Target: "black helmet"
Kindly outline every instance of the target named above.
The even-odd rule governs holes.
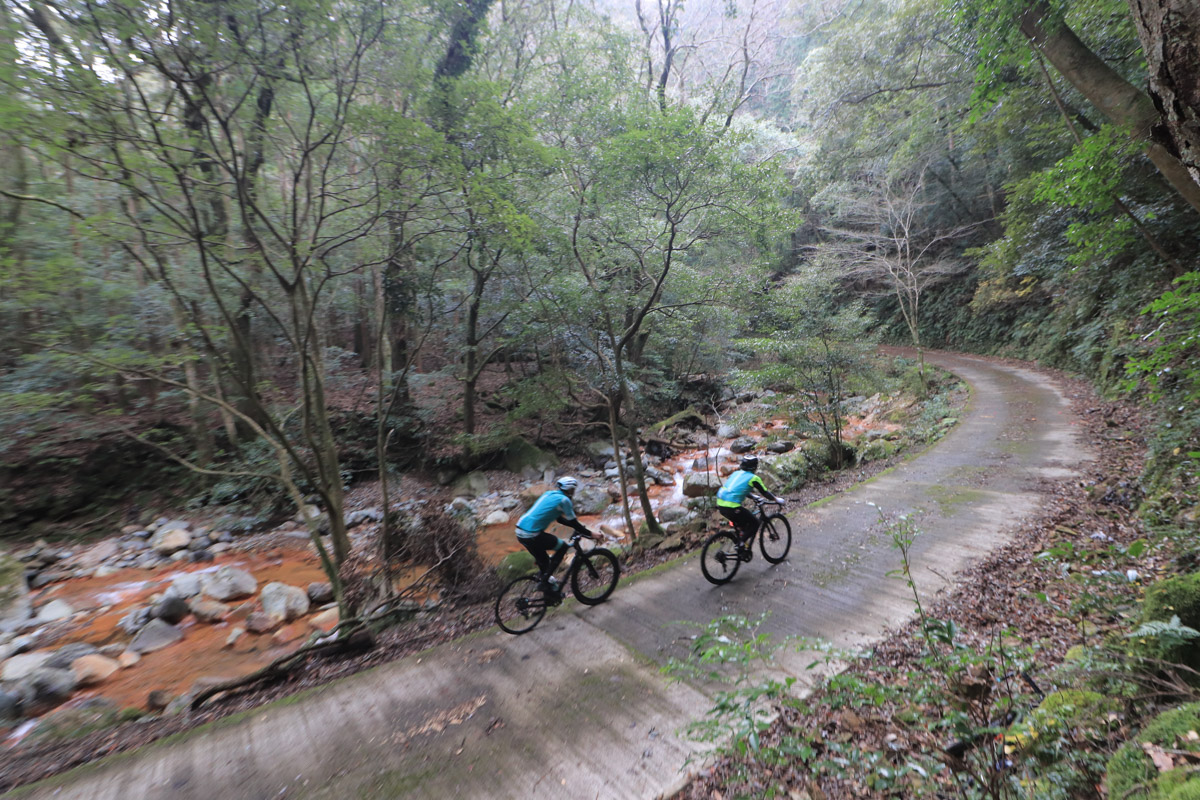
[[[743,455],[739,463],[740,469],[749,472],[755,472],[759,464],[758,456],[750,454],[751,455]]]

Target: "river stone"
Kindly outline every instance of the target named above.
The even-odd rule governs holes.
[[[489,481],[486,474],[476,471],[461,477],[454,483],[453,488],[456,494],[460,494],[469,497],[477,497],[488,493],[489,489]]]
[[[190,610],[187,601],[181,597],[168,593],[157,603],[153,607],[151,613],[153,617],[173,625],[179,623],[189,614]]]
[[[270,616],[281,621],[290,621],[307,613],[311,604],[305,591],[293,586],[277,582],[273,582],[264,586],[259,599],[265,613]]]
[[[528,508],[532,506],[542,494],[551,490],[552,486],[543,482],[538,484],[532,484],[522,489],[518,494],[524,508]]]
[[[732,453],[739,454],[750,452],[755,448],[756,442],[752,437],[740,437],[729,444],[729,448]]]
[[[151,618],[151,610],[146,607],[133,608],[121,618],[117,625],[126,633],[132,636],[142,629]]]
[[[577,514],[582,515],[594,515],[602,513],[612,502],[606,489],[593,486],[580,486],[573,501]]]
[[[689,515],[689,511],[682,506],[669,506],[661,508],[657,514],[659,522],[670,522],[682,519]]]
[[[21,715],[21,699],[19,695],[0,690],[0,722],[9,722],[18,720]]]
[[[151,691],[148,695],[146,706],[149,711],[156,712],[165,709],[174,696],[167,690],[160,689]]]
[[[71,616],[75,613],[74,609],[65,601],[60,599],[54,599],[49,602],[40,608],[36,616],[36,620],[41,623],[51,622],[65,619]]]
[[[120,664],[115,660],[96,654],[91,654],[80,657],[71,663],[71,667],[78,685],[85,686],[103,682],[120,668]]]
[[[191,613],[201,622],[213,624],[220,622],[230,613],[230,606],[208,598],[196,598],[191,601],[190,606]]]
[[[53,651],[37,651],[37,652],[15,655],[5,661],[0,669],[0,679],[6,682],[18,681],[27,677],[40,668],[53,656]]]
[[[4,552],[0,552],[0,630],[14,629],[30,617],[31,607],[24,570],[21,562]]]
[[[81,569],[94,569],[102,564],[118,555],[120,548],[116,541],[111,539],[100,542],[84,551],[78,558],[76,562]]]
[[[506,512],[502,510],[494,510],[483,519],[482,524],[485,526],[502,525],[510,522],[510,515]]]
[[[308,620],[308,625],[313,629],[325,633],[330,633],[336,628],[340,620],[339,611],[335,606],[319,613]]]
[[[201,591],[201,575],[193,573],[184,573],[174,577],[167,593],[186,599],[198,595]]]
[[[312,604],[321,605],[331,602],[334,598],[334,593],[331,584],[327,582],[313,582],[308,585],[306,593],[309,599]]]
[[[137,664],[141,660],[141,656],[137,652],[127,649],[117,657],[117,662],[122,669],[127,669]]]
[[[186,529],[176,527],[159,529],[150,540],[150,547],[159,554],[165,556],[187,548],[191,540],[191,535]]]
[[[344,516],[345,528],[352,528],[369,521],[378,523],[382,521],[382,515],[381,510],[374,508],[351,511]]]
[[[143,654],[158,650],[180,641],[183,637],[183,632],[177,627],[159,619],[151,619],[137,634],[131,642],[128,649]]]
[[[795,445],[793,442],[787,441],[778,441],[767,445],[765,449],[770,453],[781,454],[789,452],[794,449]]]
[[[237,643],[246,633],[246,628],[238,626],[232,629],[226,639],[223,645],[225,649],[233,648]]]
[[[20,683],[18,690],[24,697],[23,707],[26,714],[30,716],[38,716],[68,700],[76,687],[75,674],[69,669],[52,669],[43,667],[36,670]]]
[[[256,634],[262,634],[270,632],[280,625],[280,620],[264,612],[254,611],[245,619],[245,629]]]
[[[741,432],[736,426],[729,423],[722,423],[718,428],[716,434],[718,438],[725,439],[731,439],[740,436]]]
[[[252,596],[257,589],[257,581],[251,574],[243,570],[227,566],[222,566],[213,572],[204,574],[201,580],[202,593],[211,598],[222,602]]]
[[[714,474],[705,472],[706,473],[694,473],[687,476],[683,486],[683,493],[686,497],[693,498],[703,497],[715,494],[721,484],[720,478]]]
[[[50,658],[46,660],[43,666],[56,669],[68,669],[76,659],[97,653],[98,648],[91,644],[83,642],[68,643],[54,651]]]
[[[518,437],[508,444],[504,453],[504,465],[507,470],[514,473],[521,473],[528,468],[539,473],[549,467],[558,466],[558,460],[555,455],[541,450],[531,443],[523,438]]]
[[[594,441],[583,446],[594,466],[599,467],[614,457],[615,453],[612,443],[603,441]]]

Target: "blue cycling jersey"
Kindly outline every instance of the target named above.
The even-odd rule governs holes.
[[[517,522],[517,538],[531,538],[539,534],[560,517],[571,520],[576,518],[571,498],[561,491],[554,489],[543,494],[528,511]]]
[[[739,470],[731,474],[724,485],[717,491],[717,505],[723,507],[739,507],[745,498],[756,485],[763,491],[767,491],[764,483],[755,473]]]

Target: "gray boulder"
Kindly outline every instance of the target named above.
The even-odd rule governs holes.
[[[22,708],[28,716],[37,716],[67,701],[76,688],[76,680],[73,671],[69,669],[52,669],[43,667],[34,672],[18,684],[17,692],[22,698]]]
[[[507,524],[510,520],[510,516],[506,511],[497,509],[488,514],[482,521],[483,526],[490,526]]]
[[[593,515],[600,514],[611,505],[611,499],[606,488],[591,486],[581,486],[578,490],[573,502],[578,515]]]
[[[0,722],[12,722],[20,719],[21,713],[21,697],[17,694],[0,690]]]
[[[59,599],[54,599],[47,603],[39,609],[35,618],[40,623],[47,623],[65,619],[73,615],[75,611],[70,604],[63,600]]]
[[[189,607],[192,613],[198,621],[211,624],[223,621],[230,611],[230,607],[223,603],[203,597],[193,599],[190,603]]]
[[[186,599],[198,595],[201,591],[201,575],[192,573],[185,573],[176,576],[173,580],[171,585],[168,589],[166,593]]]
[[[777,441],[765,446],[768,453],[781,454],[789,452],[795,448],[795,443],[788,441]]]
[[[681,506],[668,506],[659,510],[657,516],[659,521],[664,523],[676,521],[684,518],[689,515],[689,511],[685,508]]]
[[[717,437],[723,439],[731,439],[740,435],[741,431],[736,426],[729,423],[723,423],[717,427]]]
[[[693,498],[715,495],[721,484],[721,479],[713,473],[703,472],[705,473],[693,473],[687,476],[684,482],[683,493],[686,497]]]
[[[487,475],[481,472],[475,471],[463,476],[456,481],[453,486],[454,491],[458,494],[470,497],[477,497],[488,493],[489,489],[489,481]]]
[[[150,539],[150,547],[161,555],[167,555],[188,547],[192,537],[189,531],[189,523],[181,521],[173,521],[159,528]]]
[[[257,589],[257,580],[249,573],[243,570],[223,565],[213,572],[205,574],[201,580],[201,589],[203,594],[218,601],[223,602],[244,598],[253,595]]]
[[[334,601],[334,593],[331,584],[327,582],[313,582],[308,585],[306,594],[312,604],[322,605]]]
[[[594,466],[600,467],[615,457],[615,452],[611,442],[595,441],[585,445],[584,448]]]
[[[163,648],[180,641],[183,637],[183,632],[178,628],[159,619],[151,619],[137,634],[129,645],[129,649],[140,654],[152,652]]]
[[[68,669],[76,659],[97,653],[99,649],[91,644],[83,642],[75,642],[59,647],[42,665],[47,668],[62,669]]]
[[[277,582],[273,582],[265,585],[260,595],[260,602],[266,614],[275,619],[285,621],[290,621],[307,613],[311,604],[305,591],[296,587]]]
[[[382,521],[383,516],[381,510],[374,508],[370,508],[352,511],[346,514],[344,519],[346,528],[352,528],[357,526],[366,522],[373,522],[377,523]]]
[[[0,679],[6,682],[18,681],[27,677],[43,666],[53,655],[53,651],[39,651],[37,652],[15,655],[6,660],[0,670]]]
[[[134,635],[146,625],[151,620],[151,609],[146,607],[140,607],[131,610],[124,615],[118,623],[118,625],[123,631],[129,635]]]
[[[736,454],[740,454],[749,452],[755,448],[756,442],[752,437],[740,437],[729,444],[730,451]]]
[[[21,562],[6,553],[0,552],[0,630],[14,630],[31,616],[31,607],[25,575],[25,569]]]
[[[187,601],[181,597],[169,593],[152,607],[151,616],[173,625],[183,620],[190,612]]]

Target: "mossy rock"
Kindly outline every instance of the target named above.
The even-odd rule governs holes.
[[[1200,630],[1200,572],[1173,576],[1157,582],[1147,588],[1142,607],[1141,622],[1154,621],[1168,622],[1174,616],[1178,616],[1183,625]]]
[[[22,620],[29,617],[31,609],[24,574],[24,566],[16,559],[0,550],[0,620]]]
[[[1157,582],[1147,588],[1141,611],[1141,622],[1169,622],[1174,616],[1178,616],[1180,624],[1200,631],[1200,572],[1173,576]],[[1184,664],[1194,669],[1200,669],[1200,641],[1195,640],[1168,650],[1153,652],[1155,657]]]
[[[57,709],[42,717],[29,735],[27,741],[41,743],[62,742],[81,738],[93,732],[115,726],[118,722],[119,713],[116,706],[99,698],[95,698],[78,707]]]
[[[501,561],[496,570],[499,577],[506,584],[518,577],[536,572],[538,568],[534,556],[528,550],[521,550],[509,554]]]
[[[1200,732],[1200,703],[1190,703],[1159,715],[1133,740],[1122,745],[1108,761],[1105,780],[1110,797],[1130,797],[1137,796],[1133,791],[1139,787],[1146,787],[1148,797],[1160,799],[1177,790],[1179,777],[1182,771],[1172,776],[1173,770],[1161,773],[1141,747],[1143,743],[1153,744],[1166,749],[1180,749],[1186,742],[1190,731]],[[1200,745],[1190,749],[1200,750]]]
[[[1161,800],[1196,800],[1200,800],[1200,777],[1186,773],[1183,769],[1176,771],[1179,779],[1185,781],[1177,786],[1162,786]],[[1150,800],[1160,800],[1158,793]],[[1171,775],[1171,773],[1164,773],[1163,778]]]
[[[559,464],[557,456],[552,453],[545,452],[523,438],[518,437],[508,444],[504,452],[504,463],[507,470],[514,473],[521,473],[527,468],[541,471]]]
[[[1049,693],[1038,706],[1037,711],[1040,718],[1044,720],[1056,719],[1065,725],[1072,727],[1106,727],[1108,723],[1108,715],[1121,711],[1121,703],[1117,699],[1092,691],[1076,689],[1068,689]]]
[[[857,451],[857,459],[859,463],[864,463],[889,458],[897,454],[902,449],[902,442],[893,440],[877,439],[861,445]]]

